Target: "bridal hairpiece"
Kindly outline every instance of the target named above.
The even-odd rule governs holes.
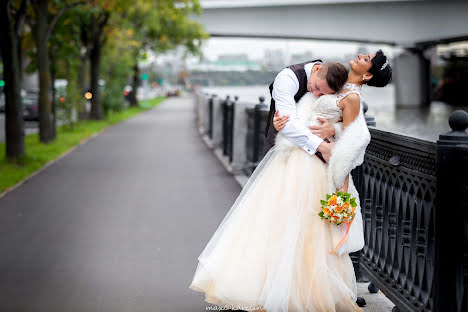
[[[382,66],[380,69],[381,70],[385,69],[388,64],[388,61],[386,61]]]

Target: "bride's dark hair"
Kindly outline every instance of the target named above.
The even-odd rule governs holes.
[[[392,69],[390,65],[387,60],[387,58],[381,50],[377,50],[376,54],[372,60],[372,66],[369,71],[373,76],[367,83],[368,86],[382,87],[386,86],[392,79]]]

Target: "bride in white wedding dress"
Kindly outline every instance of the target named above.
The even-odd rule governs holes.
[[[348,252],[360,249],[363,243],[362,224],[359,204],[356,210],[356,215],[347,241],[338,252],[330,253],[343,237],[344,225],[337,226],[320,219],[318,214],[321,210],[320,199],[324,199],[326,194],[340,189],[349,192],[358,199],[358,195],[349,174],[356,165],[360,164],[370,137],[363,117],[360,103],[361,85],[365,83],[377,86],[385,86],[391,78],[391,68],[381,50],[375,54],[361,55],[350,63],[351,68],[347,84],[339,93],[317,97],[307,92],[297,104],[297,117],[305,126],[317,122],[317,117],[322,116],[334,124],[343,117],[343,133],[338,133],[329,166],[316,157],[312,157],[278,133],[275,146],[267,153],[252,175],[235,202],[198,258],[199,262],[190,288],[205,293],[205,301],[225,308],[228,304],[231,308],[249,311],[362,311],[355,303],[357,294],[354,270]]]

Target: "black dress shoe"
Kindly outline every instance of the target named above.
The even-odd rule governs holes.
[[[366,302],[364,298],[360,297],[357,297],[357,298],[356,302],[359,307],[363,307],[366,306]]]

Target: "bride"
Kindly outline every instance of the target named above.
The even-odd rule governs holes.
[[[358,194],[350,175],[351,170],[362,163],[366,147],[370,138],[360,104],[361,88],[364,83],[382,88],[390,81],[392,72],[384,54],[380,50],[376,53],[361,55],[349,62],[350,68],[347,82],[339,93],[317,97],[307,92],[297,104],[297,118],[306,126],[317,123],[317,117],[323,117],[336,124],[342,117],[344,130],[335,132],[335,141],[329,163],[325,164],[317,157],[312,157],[278,133],[275,146],[268,152],[258,166],[201,254],[190,289],[205,293],[205,301],[227,309],[251,311],[362,311],[356,304],[357,288],[352,262],[348,253],[361,249],[364,244],[362,220]],[[347,227],[346,223],[338,226],[320,219],[318,214],[321,210],[320,199],[338,190],[349,192],[357,201],[356,215],[344,244],[340,245]],[[280,117],[274,120],[278,130],[282,129],[286,121]]]

